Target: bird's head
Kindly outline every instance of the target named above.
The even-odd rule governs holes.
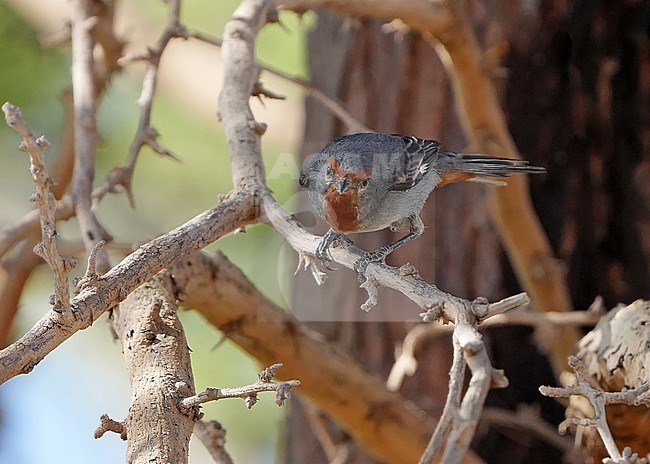
[[[365,190],[370,185],[372,173],[359,167],[339,162],[336,157],[330,157],[326,164],[324,174],[328,192],[336,191],[342,195],[351,190],[355,190],[359,192]]]

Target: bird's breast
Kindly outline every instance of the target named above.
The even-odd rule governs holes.
[[[347,190],[342,194],[338,192],[335,188],[330,187],[325,195],[324,204],[325,219],[333,228],[340,232],[347,233],[354,232],[362,228],[358,218],[359,216],[358,191],[354,189]]]

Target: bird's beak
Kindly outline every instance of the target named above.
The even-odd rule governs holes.
[[[347,177],[343,177],[338,183],[338,190],[340,194],[342,194],[350,188],[350,185],[348,180]]]

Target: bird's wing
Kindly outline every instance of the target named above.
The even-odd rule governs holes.
[[[437,141],[421,139],[413,136],[400,136],[404,144],[401,154],[399,153],[397,166],[393,175],[393,183],[389,190],[396,191],[403,191],[408,190],[416,185],[430,168],[431,163],[438,152],[441,143]]]

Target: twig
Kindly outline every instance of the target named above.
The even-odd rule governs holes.
[[[198,421],[194,427],[194,435],[196,435],[206,448],[216,464],[234,464],[231,457],[225,448],[225,441],[226,431],[219,422],[213,420],[208,422],[204,421]]]
[[[109,432],[113,432],[119,434],[122,440],[127,440],[127,431],[125,426],[123,422],[116,421],[110,418],[107,414],[103,414],[100,418],[100,424],[94,433],[94,438],[97,439],[101,438],[105,433]]]
[[[498,388],[504,388],[508,386],[508,380],[502,371],[494,369],[487,355],[487,351],[475,327],[475,321],[468,312],[461,312],[454,331],[454,350],[460,350],[471,372],[472,376],[459,408],[450,412],[452,419],[452,426],[448,437],[446,441],[442,461],[449,464],[459,463],[468,450],[481,415],[488,392],[491,387]]]
[[[35,268],[43,262],[41,258],[33,253],[34,246],[38,243],[40,235],[40,219],[38,209],[34,209],[22,218],[19,222],[0,231],[0,260],[8,250],[19,244],[18,250],[10,260],[3,260],[2,265],[7,272],[0,274],[0,347],[4,347],[11,329],[13,320],[19,308],[19,303],[24,287]],[[50,178],[55,180],[49,187],[55,198],[64,198],[56,204],[55,217],[56,221],[65,220],[73,214],[71,196],[63,196],[70,183],[74,157],[72,92],[64,91],[60,98],[64,108],[64,125],[60,139],[59,149],[49,171]],[[64,242],[57,242],[58,248],[60,253],[65,256],[74,254],[67,250]]]
[[[431,462],[442,449],[443,442],[445,442],[451,430],[453,420],[453,416],[458,410],[460,406],[462,390],[464,383],[466,364],[459,347],[456,347],[456,342],[454,339],[454,345],[452,365],[449,375],[449,390],[446,399],[445,405],[437,426],[423,454],[420,459],[419,464],[427,464]]]
[[[593,326],[598,322],[604,313],[601,308],[598,310],[578,311],[568,313],[562,312],[553,312],[543,313],[521,308],[510,311],[506,314],[496,313],[490,309],[491,315],[480,323],[479,329],[505,326],[520,325],[536,327],[562,325]],[[418,324],[409,331],[402,342],[402,346],[390,373],[387,382],[388,389],[397,390],[401,387],[405,377],[414,375],[418,367],[417,353],[423,343],[436,337],[451,333],[454,329],[452,325],[434,324]]]
[[[592,418],[588,419],[573,418],[572,422],[579,425],[592,427],[596,428],[611,459],[614,463],[623,464],[637,462],[637,457],[634,457],[629,449],[623,453],[620,452],[609,428],[605,411],[605,406],[609,404],[624,404],[635,406],[642,404],[650,405],[650,384],[645,384],[640,387],[619,392],[605,392],[600,389],[592,387],[586,375],[583,362],[573,355],[568,362],[577,375],[577,385],[564,387],[554,387],[542,386],[538,389],[543,395],[556,398],[567,398],[573,395],[580,395],[587,399],[595,410]]]
[[[268,65],[258,63],[259,68],[275,76],[299,86],[310,96],[312,97],[327,109],[343,123],[347,126],[350,132],[374,132],[356,119],[350,112],[345,109],[341,103],[327,95],[319,89],[313,86],[309,81],[289,74],[274,68]],[[196,39],[205,43],[221,47],[222,43],[220,39],[214,38],[198,32],[187,32],[187,37]]]
[[[281,363],[276,363],[265,369],[258,375],[259,381],[254,384],[241,387],[231,388],[208,388],[204,391],[190,397],[184,398],[180,403],[181,409],[188,409],[207,402],[228,398],[243,398],[249,410],[258,402],[257,393],[275,391],[276,393],[276,404],[281,407],[289,397],[291,388],[301,385],[299,380],[291,380],[284,382],[272,382],[272,377],[274,377],[276,372],[282,365]]]
[[[50,190],[51,181],[46,168],[43,155],[50,142],[43,136],[37,138],[25,122],[19,108],[7,102],[2,107],[8,125],[14,129],[23,139],[19,149],[28,153],[31,161],[30,171],[36,185],[36,191],[32,198],[37,203],[40,219],[42,240],[34,248],[34,252],[45,260],[54,272],[54,287],[55,293],[51,301],[55,310],[62,311],[70,309],[69,273],[77,263],[74,258],[60,256],[57,245],[56,218],[56,201]]]

